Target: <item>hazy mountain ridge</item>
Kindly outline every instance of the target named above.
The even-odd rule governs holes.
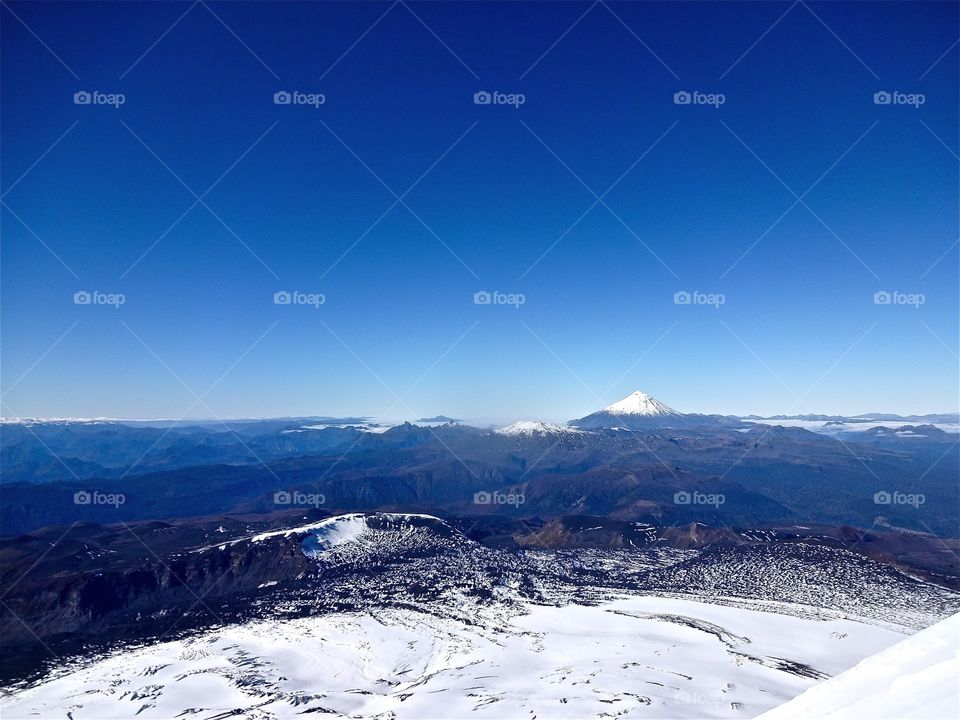
[[[567,515],[580,513],[656,522],[723,521],[746,525],[787,518],[869,527],[880,517],[892,525],[956,535],[958,495],[955,469],[960,458],[953,435],[944,432],[862,433],[854,439],[836,438],[799,428],[756,425],[732,428],[708,423],[688,428],[650,428],[639,432],[604,428],[589,431],[536,424],[508,433],[450,424],[430,428],[406,423],[375,434],[346,426],[291,433],[283,422],[269,432],[239,439],[234,433],[170,433],[155,452],[130,469],[159,431],[111,426],[107,429],[42,427],[3,436],[4,481],[3,530],[8,535],[78,520],[98,522],[242,511],[275,511],[274,492],[295,490],[323,495],[325,506],[351,510],[370,510],[403,505],[412,509],[509,514]],[[94,490],[126,496],[121,507],[74,504],[74,493]],[[674,493],[697,491],[724,494],[724,507],[674,503]],[[522,493],[525,504],[475,506],[475,493],[496,491]],[[924,506],[877,505],[874,495],[880,491],[923,494]],[[43,445],[60,454],[59,462]]]

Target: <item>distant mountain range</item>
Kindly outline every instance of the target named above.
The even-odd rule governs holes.
[[[649,417],[620,414],[610,427],[584,428],[530,421],[495,429],[456,424],[372,426],[281,420],[207,428],[131,426],[113,423],[8,425],[0,435],[0,478],[4,500],[0,508],[0,530],[5,537],[74,521],[109,522],[231,512],[271,512],[278,508],[274,493],[321,495],[326,506],[344,511],[369,511],[401,507],[414,512],[451,512],[551,518],[568,515],[591,515],[639,522],[755,525],[772,521],[887,526],[956,537],[958,524],[958,435],[931,425],[913,425],[820,431],[711,416],[663,415]],[[922,505],[876,503],[875,494],[893,492],[924,497]],[[122,505],[75,502],[76,493],[124,494]],[[677,502],[695,491],[724,494],[724,505]],[[477,494],[523,497],[523,502],[477,502]],[[643,426],[643,418],[664,426]],[[641,420],[626,430],[626,421]]]
[[[462,422],[458,419],[454,418],[444,415],[437,415],[437,416],[418,419],[416,422],[421,423],[459,423]]]
[[[810,414],[763,416],[754,415],[740,416],[743,420],[796,420],[819,421],[852,422],[893,421],[943,423],[955,423],[960,422],[960,413],[935,413],[920,415],[902,415],[887,413],[864,413],[850,416],[838,415]]]
[[[869,426],[901,422],[905,423],[956,426],[960,431],[960,412],[902,415],[891,413],[863,413],[852,415],[821,414],[733,415],[681,413],[639,389],[620,400],[584,417],[566,422],[567,426],[584,430],[599,429],[643,430],[652,428],[689,427],[709,425],[742,426],[744,422],[769,424],[778,420],[815,430],[829,424]],[[366,429],[373,432],[381,432],[389,427],[367,416],[292,416],[273,418],[238,418],[225,420],[74,418],[0,418],[0,424],[8,426],[60,425],[67,426],[115,424],[134,427],[175,428],[182,430],[206,429],[219,432],[226,429],[244,434],[254,434],[281,424],[290,430],[305,429],[321,429],[331,427]],[[500,429],[504,434],[556,432],[565,426],[534,419],[520,421]],[[470,424],[463,420],[443,414],[419,418],[414,423],[425,425]]]

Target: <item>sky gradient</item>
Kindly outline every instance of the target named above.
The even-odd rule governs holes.
[[[314,3],[7,3],[2,14],[2,379],[4,416],[233,417],[360,414],[401,420],[443,414],[494,421],[578,418],[639,388],[682,412],[759,413],[948,412],[958,407],[958,6],[954,3]],[[524,94],[523,105],[474,104],[479,91]],[[722,106],[674,103],[678,91],[723,94]],[[79,291],[123,294],[123,305],[74,304]],[[323,294],[320,306],[274,303],[277,291]],[[274,104],[279,91],[324,94],[323,104]],[[79,91],[123,94],[124,104],[74,104]],[[481,291],[523,295],[523,305],[474,304]],[[919,293],[923,304],[875,304],[875,292]],[[675,304],[675,292],[723,295],[721,305]],[[919,100],[876,104],[881,91],[923,95]]]

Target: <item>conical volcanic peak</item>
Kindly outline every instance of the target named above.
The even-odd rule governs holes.
[[[683,422],[685,416],[649,395],[638,390],[619,401],[608,406],[581,419],[570,421],[569,426],[585,429],[619,428],[632,429],[643,429],[657,427],[671,427]]]
[[[657,400],[651,396],[640,391],[635,391],[623,399],[606,407],[603,412],[618,415],[636,415],[649,417],[678,414],[675,410]]]

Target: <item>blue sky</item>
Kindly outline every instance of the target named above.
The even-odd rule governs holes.
[[[10,3],[2,14],[2,356],[4,416],[223,417],[350,413],[409,419],[439,413],[480,420],[570,419],[640,389],[683,411],[737,413],[950,411],[958,403],[958,11],[956,3],[164,3]],[[322,293],[321,306],[274,304],[274,292]],[[473,103],[479,90],[523,94],[522,106]],[[74,304],[77,291],[123,294],[122,306]],[[276,105],[277,91],[324,94],[323,105]],[[481,290],[523,295],[522,306],[473,303]],[[123,105],[73,103],[78,91],[123,94]],[[723,105],[674,103],[678,91],[723,95]],[[681,291],[724,296],[722,305],[674,304]],[[875,292],[921,295],[915,304],[874,304]],[[880,91],[903,93],[898,103],[875,104]]]

